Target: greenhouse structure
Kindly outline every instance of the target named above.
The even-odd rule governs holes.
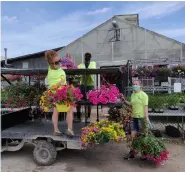
[[[103,23],[76,40],[72,42],[60,50],[58,51],[61,57],[65,56],[66,53],[70,53],[73,57],[76,63],[79,64],[83,62],[83,57],[85,52],[89,52],[92,54],[93,60],[97,62],[97,67],[106,66],[125,64],[128,60],[132,60],[132,65],[136,67],[144,65],[150,66],[157,65],[172,65],[181,63],[185,63],[185,44],[152,31],[151,31],[139,26],[139,17],[137,13],[132,15],[117,15],[108,20]]]

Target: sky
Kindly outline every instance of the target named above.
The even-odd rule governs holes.
[[[13,58],[19,56],[37,52],[59,47],[64,46],[70,43],[95,27],[109,19],[114,15],[134,14],[139,13],[139,25],[145,28],[159,33],[179,41],[185,43],[185,2],[178,2],[174,1],[164,2],[136,2],[131,1],[117,2],[109,1],[105,2],[79,2],[75,1],[61,2],[57,1],[53,2],[45,1],[35,2],[37,1],[30,2],[19,1],[15,2],[1,2],[1,9],[1,55],[4,56],[4,48],[8,48],[8,58]]]

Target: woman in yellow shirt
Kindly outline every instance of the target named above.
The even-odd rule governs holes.
[[[140,81],[134,81],[132,84],[133,92],[131,96],[131,102],[129,102],[126,100],[124,100],[126,104],[132,107],[132,118],[131,131],[131,135],[132,141],[138,135],[136,134],[140,134],[144,133],[145,127],[144,123],[146,119],[147,122],[149,122],[148,113],[148,96],[145,92],[141,90],[141,86]],[[124,157],[124,159],[128,159],[136,157],[135,156],[134,150],[130,150],[129,154]]]
[[[51,50],[45,52],[45,58],[47,61],[49,65],[48,73],[47,77],[48,79],[49,87],[53,86],[54,85],[59,84],[63,85],[66,84],[66,76],[65,71],[61,68],[60,63],[60,58],[55,51]],[[74,136],[73,129],[73,107],[71,107],[71,108],[67,113],[67,122],[68,126],[67,135]],[[52,120],[54,127],[54,135],[62,135],[58,127],[58,119],[59,113],[55,107],[54,107],[53,111]]]

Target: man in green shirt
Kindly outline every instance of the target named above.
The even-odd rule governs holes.
[[[89,91],[94,89],[95,81],[95,76],[93,75],[82,75],[81,79],[81,83],[79,84],[81,84],[80,88],[83,95],[83,99],[87,100],[86,99],[86,93],[89,92]],[[90,53],[85,53],[84,57],[85,59],[84,63],[81,64],[77,67],[80,69],[96,69],[96,62],[92,61],[91,60],[92,57]],[[77,108],[77,121],[80,121],[81,119],[81,106],[78,105]],[[88,117],[87,121],[90,122],[91,108],[91,106],[88,106]]]
[[[145,92],[141,90],[141,85],[139,81],[134,81],[132,85],[133,92],[131,96],[131,102],[129,102],[126,100],[124,100],[126,104],[132,107],[132,116],[131,131],[131,135],[132,141],[136,137],[138,133],[140,134],[144,132],[146,126],[144,125],[145,119],[147,122],[149,121],[148,116],[148,96]],[[123,158],[126,159],[134,158],[135,154],[134,155],[134,150],[131,150],[128,155]]]

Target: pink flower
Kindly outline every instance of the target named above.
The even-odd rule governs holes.
[[[120,93],[118,88],[116,86],[112,85],[102,85],[99,89],[93,90],[88,92],[87,95],[88,100],[94,104],[99,104],[97,103],[105,104],[110,103],[108,102],[113,103],[115,103],[116,102],[118,97],[120,97]]]

